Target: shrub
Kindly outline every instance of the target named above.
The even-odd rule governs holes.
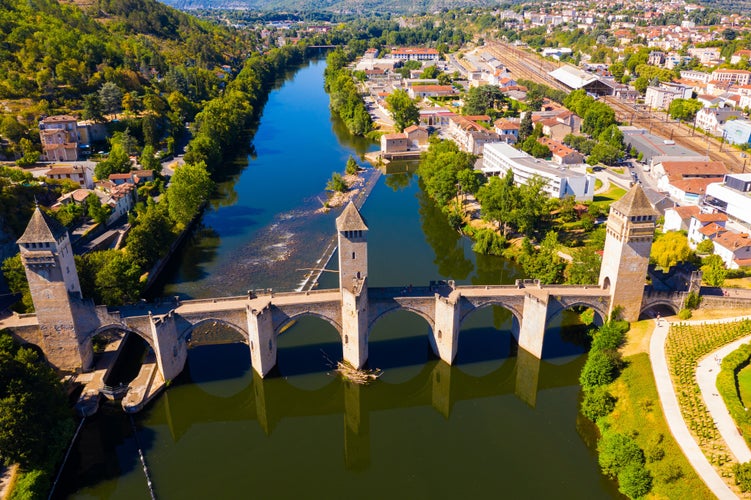
[[[585,391],[611,383],[615,378],[617,370],[617,366],[613,356],[603,351],[595,350],[591,350],[589,355],[580,375],[579,381],[582,387]]]
[[[44,471],[38,470],[33,470],[21,474],[16,482],[10,495],[8,500],[29,500],[39,498],[43,498],[47,496],[51,487],[49,477]]]
[[[633,499],[642,497],[651,491],[652,484],[652,477],[649,471],[645,468],[643,464],[638,462],[631,462],[624,467],[617,475],[619,484],[619,491]]]
[[[714,253],[714,245],[711,239],[705,239],[700,242],[696,247],[696,251],[701,254],[709,255]]]
[[[701,297],[697,292],[693,291],[694,292],[689,293],[686,299],[685,307],[688,309],[694,309],[698,308],[701,302]]]
[[[632,463],[639,465],[644,465],[644,455],[642,450],[632,438],[623,434],[615,432],[606,432],[599,443],[599,455],[598,460],[603,472],[612,477],[616,477],[628,465]]]
[[[615,409],[616,398],[609,393],[605,387],[596,387],[584,392],[584,396],[581,407],[582,413],[591,420],[595,421],[611,413]]]
[[[682,468],[677,464],[670,462],[662,462],[655,469],[655,478],[662,483],[671,483],[681,478],[684,474]]]
[[[592,344],[592,350],[617,350],[623,343],[625,339],[625,331],[621,323],[625,323],[627,330],[628,326],[628,322],[608,322],[599,328],[597,332],[595,333]]]
[[[689,308],[684,308],[679,311],[678,315],[679,319],[683,320],[687,320],[691,318],[692,316],[692,312]]]
[[[348,188],[346,183],[340,174],[335,172],[330,179],[327,184],[326,189],[337,192],[345,192]]]
[[[493,255],[502,255],[504,249],[506,245],[506,239],[501,235],[490,229],[481,229],[475,232],[475,242],[473,246],[473,251],[477,253]]]
[[[742,492],[746,492],[751,491],[751,462],[747,462],[742,464],[737,464],[733,466],[733,472],[735,476],[735,482],[740,488]]]

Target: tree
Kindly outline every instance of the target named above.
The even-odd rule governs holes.
[[[662,235],[656,239],[652,246],[650,258],[655,264],[664,270],[668,270],[673,266],[681,262],[687,261],[693,253],[688,245],[687,237],[681,233],[672,231]]]
[[[419,121],[419,111],[417,107],[406,91],[402,89],[397,89],[386,97],[386,102],[390,110],[395,123],[395,127],[399,133],[409,126],[415,124]]]
[[[103,111],[109,114],[116,114],[120,112],[122,108],[123,94],[121,89],[114,82],[105,82],[99,90],[99,96]]]
[[[22,312],[34,312],[34,307],[24,267],[19,253],[14,256],[6,258],[2,264],[2,271],[9,288],[12,293],[21,295]]]
[[[13,340],[9,333],[3,330],[0,334],[0,405],[0,461],[7,463],[17,463],[25,470],[52,470],[72,436],[74,425],[71,412],[68,407],[66,395],[54,370],[40,360],[35,351],[22,347]]]
[[[649,471],[645,468],[643,463],[631,462],[623,468],[617,475],[620,491],[632,499],[642,498],[650,492],[652,487],[652,477]]]
[[[26,132],[25,127],[19,123],[15,117],[11,115],[3,115],[0,121],[0,135],[10,140],[10,141],[18,143]]]
[[[350,156],[347,161],[345,169],[345,172],[350,175],[355,175],[358,173],[359,169],[358,165],[354,158]]]
[[[100,122],[104,120],[103,114],[104,108],[99,93],[93,92],[95,93],[88,94],[84,96],[83,103],[82,118],[85,120],[91,120],[96,122]]]
[[[175,171],[166,193],[168,202],[170,218],[178,224],[184,226],[191,222],[202,206],[209,198],[214,186],[204,163],[193,164],[186,163]]]
[[[22,167],[30,166],[35,164],[38,160],[40,156],[40,152],[35,149],[32,142],[26,138],[21,138],[19,143],[23,156],[15,162],[16,164]]]
[[[342,176],[337,172],[333,172],[332,176],[328,182],[327,181],[326,189],[331,191],[338,192],[343,192],[347,191],[348,187]]]
[[[519,136],[518,140],[521,142],[525,141],[528,137],[532,135],[534,131],[534,126],[532,120],[532,116],[531,112],[526,112],[523,118],[521,119],[519,129]]]
[[[100,199],[95,193],[91,193],[86,198],[87,212],[89,217],[91,218],[99,224],[105,224],[112,210],[108,205],[103,205]]]
[[[167,207],[162,203],[149,203],[146,208],[138,214],[128,234],[126,250],[132,261],[136,263],[143,268],[149,269],[165,253],[174,239],[172,231],[172,226]]]
[[[594,284],[598,282],[600,269],[602,258],[593,248],[585,247],[573,251],[573,260],[568,264],[564,273],[567,284]]]
[[[464,102],[463,112],[468,115],[480,115],[487,114],[491,111],[497,109],[506,102],[505,96],[497,86],[491,85],[482,85],[470,88],[465,97]]]
[[[716,287],[721,287],[724,283],[725,279],[727,276],[727,270],[723,261],[719,255],[711,255],[703,259],[701,268],[703,281],[709,286]]]
[[[514,183],[514,173],[510,168],[503,178],[494,176],[483,186],[477,191],[477,198],[481,202],[484,218],[494,221],[501,227],[503,236],[507,236],[513,220],[513,213],[517,206],[518,198],[518,189]]]
[[[436,79],[439,75],[441,73],[439,69],[435,66],[433,65],[434,66],[429,66],[425,68],[421,75],[421,78],[426,79]]]
[[[139,162],[143,170],[152,170],[156,172],[160,172],[162,167],[161,162],[155,157],[154,150],[153,146],[147,144],[143,149],[141,154],[139,158]]]
[[[684,121],[693,121],[697,113],[703,106],[697,99],[686,99],[678,98],[671,101],[668,110],[668,112],[671,118]]]
[[[704,239],[697,245],[696,249],[697,253],[706,255],[710,255],[714,253],[714,245],[712,239]]]
[[[611,431],[604,433],[598,445],[599,456],[598,459],[603,472],[608,476],[615,477],[627,466],[633,463],[639,465],[644,464],[645,460],[643,451],[633,439],[623,434]]]
[[[95,168],[95,177],[98,179],[103,180],[108,178],[110,174],[117,173],[126,173],[130,172],[131,166],[131,161],[129,156],[120,142],[115,142],[112,146],[107,159],[98,163]]]

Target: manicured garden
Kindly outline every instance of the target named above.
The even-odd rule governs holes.
[[[690,325],[679,323],[672,325],[666,344],[666,353],[677,397],[686,423],[708,459],[720,472],[723,477],[733,477],[733,467],[736,463],[734,457],[725,443],[704,403],[695,378],[695,372],[699,359],[726,344],[751,333],[751,321],[746,320],[732,323],[713,323],[697,325]]]

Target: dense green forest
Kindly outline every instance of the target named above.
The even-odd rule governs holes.
[[[491,7],[499,4],[491,0],[420,0],[416,1],[398,0],[376,0],[365,2],[358,0],[279,0],[272,2],[261,0],[167,0],[164,2],[178,9],[215,9],[228,8],[237,9],[241,7],[248,10],[265,11],[292,11],[319,12],[324,11],[340,13],[355,13],[359,14],[368,13],[386,12],[398,14],[408,13],[434,12],[443,9],[467,7]]]

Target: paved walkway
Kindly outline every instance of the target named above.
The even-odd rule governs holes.
[[[705,403],[720,433],[738,462],[743,463],[751,461],[751,451],[746,442],[738,430],[734,420],[727,409],[722,397],[718,392],[716,386],[716,379],[719,373],[722,359],[742,345],[751,341],[751,334],[724,346],[701,359],[697,365],[696,376]]]
[[[650,360],[659,396],[668,426],[683,452],[697,473],[712,492],[720,499],[733,499],[737,497],[712,466],[704,455],[691,434],[682,416],[669,371],[665,351],[665,345],[669,329],[669,322],[662,320],[655,328],[650,341]]]

